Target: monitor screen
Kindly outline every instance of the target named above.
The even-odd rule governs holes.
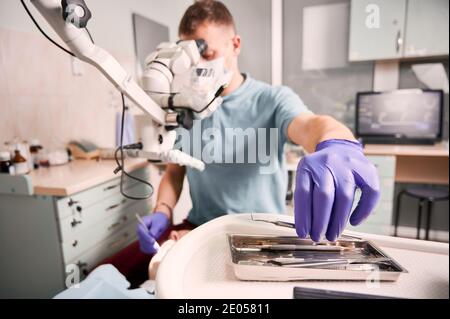
[[[358,137],[387,137],[409,139],[440,139],[442,132],[443,91],[427,90],[400,90],[398,91],[379,93],[374,92],[368,93],[359,93],[357,98],[356,113],[356,129]]]

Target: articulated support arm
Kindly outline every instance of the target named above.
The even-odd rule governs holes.
[[[31,0],[32,3],[70,49],[77,58],[94,66],[121,92],[127,97],[150,118],[142,133],[144,149],[134,153],[129,150],[130,155],[144,157],[154,161],[170,162],[194,167],[203,170],[205,165],[200,161],[173,149],[176,137],[173,128],[181,125],[188,127],[190,123],[184,119],[186,112],[197,111],[192,106],[193,97],[181,99],[179,93],[173,94],[173,83],[178,75],[181,79],[184,73],[193,72],[198,75],[202,75],[195,67],[200,61],[199,48],[206,43],[190,41],[170,45],[163,44],[149,61],[146,77],[143,79],[146,84],[146,92],[141,88],[116,60],[111,54],[94,44],[84,29],[91,14],[83,0],[40,0]],[[219,105],[216,91],[208,95],[215,97],[212,104],[215,108]],[[154,92],[163,88],[164,92]]]

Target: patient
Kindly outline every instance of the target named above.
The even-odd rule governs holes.
[[[191,230],[174,230],[170,232],[169,239],[170,240],[178,241],[179,240],[189,233]]]

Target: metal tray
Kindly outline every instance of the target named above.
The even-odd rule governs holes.
[[[227,234],[232,264],[236,277],[241,280],[262,281],[338,280],[347,281],[396,281],[402,273],[408,273],[403,267],[372,243],[363,239],[351,238],[343,238],[333,243],[327,242],[315,243],[311,240],[294,237],[260,236],[240,234]]]

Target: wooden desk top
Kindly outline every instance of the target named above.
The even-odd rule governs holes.
[[[64,196],[69,196],[79,192],[109,181],[119,176],[113,173],[117,166],[114,160],[89,161],[81,160],[77,160],[66,165],[47,168],[41,168],[30,173],[32,180],[34,192],[35,195]],[[133,171],[144,167],[149,164],[143,159],[127,159],[125,163],[126,171]]]
[[[412,145],[365,145],[365,155],[388,155],[399,156],[430,157],[449,157],[449,149],[443,144],[437,144],[432,146]]]

